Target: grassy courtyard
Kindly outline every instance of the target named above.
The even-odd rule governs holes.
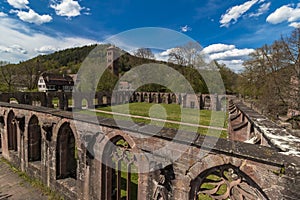
[[[198,132],[199,134],[208,135],[225,138],[227,137],[227,131],[223,130],[217,130],[214,128],[227,128],[227,114],[221,111],[201,110],[186,108],[181,108],[180,105],[174,104],[164,104],[142,103],[132,103],[126,104],[98,108],[97,110],[101,111],[118,113],[134,115],[132,116],[122,116],[114,114],[97,112],[96,114],[103,117],[119,119],[120,120],[132,120],[136,123],[142,123],[154,125],[164,127],[185,130],[189,131]],[[165,120],[171,120],[167,122],[162,121],[133,117],[135,116],[139,116]],[[94,111],[83,110],[82,113],[89,114]],[[188,123],[184,125],[178,124],[178,122]],[[195,125],[200,125],[200,127],[195,127]],[[209,126],[213,128],[204,127]]]

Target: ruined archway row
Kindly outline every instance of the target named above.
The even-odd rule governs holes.
[[[188,108],[216,110],[226,110],[226,95],[208,94],[197,94],[175,93],[149,92],[118,91],[113,93],[105,92],[90,93],[52,92],[26,92],[6,93],[2,93],[0,97],[0,102],[16,103],[53,108],[57,108],[61,110],[68,110],[72,108],[80,109],[85,108],[93,108],[103,106],[137,102],[157,103],[174,104],[178,104]]]
[[[258,149],[255,145],[247,144],[220,139],[210,152],[204,142],[205,138],[198,136],[190,143],[185,142],[188,135],[194,133],[182,133],[181,140],[170,143],[174,137],[174,130],[165,129],[153,137],[148,137],[147,132],[139,131],[129,127],[124,131],[115,126],[113,121],[103,119],[96,125],[85,117],[81,120],[74,120],[67,111],[58,113],[51,109],[41,109],[31,106],[14,105],[6,103],[0,103],[0,128],[3,156],[16,166],[31,176],[39,179],[46,185],[64,195],[66,199],[172,199],[189,200],[206,198],[221,199],[243,197],[247,199],[277,199],[283,197],[295,198],[297,194],[287,192],[296,187],[294,183],[284,181],[296,178],[297,173],[298,159],[281,154],[269,147],[262,147]],[[177,153],[180,155],[177,160],[172,160],[168,155]],[[158,154],[158,149],[164,149],[163,154]]]
[[[231,140],[241,141],[247,143],[275,148],[287,154],[296,156],[300,156],[299,142],[299,137],[296,136],[289,130],[281,127],[261,114],[246,106],[241,102],[237,102],[229,101],[229,114],[228,133]]]

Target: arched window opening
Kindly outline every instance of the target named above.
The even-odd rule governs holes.
[[[207,170],[200,174],[196,179],[191,182],[190,200],[215,199],[234,199],[238,200],[251,199],[259,199],[264,200],[268,199],[264,193],[259,186],[255,183],[246,175],[237,168],[233,166],[229,165],[222,165]]]
[[[86,99],[82,99],[82,104],[81,102],[82,108],[83,109],[87,109],[88,107],[88,101]]]
[[[64,123],[60,128],[58,133],[56,151],[56,175],[57,179],[72,178],[76,179],[77,163],[77,151],[74,134],[70,127],[68,123]]]
[[[204,109],[205,109],[209,110],[211,107],[211,100],[210,96],[205,96],[204,101]]]
[[[155,183],[155,187],[153,196],[153,200],[163,200],[172,199],[173,193],[173,186],[172,182],[175,178],[175,174],[174,172],[173,165],[169,165],[164,168],[163,169],[161,165],[159,165],[159,169],[155,171],[155,173],[153,183]]]
[[[175,104],[177,103],[177,98],[175,94],[172,94],[171,99],[172,103]]]
[[[149,98],[147,93],[145,93],[144,96],[144,102],[148,102],[147,103],[149,102]]]
[[[17,99],[12,97],[12,98],[9,99],[9,103],[12,104],[19,104],[18,100]]]
[[[94,107],[98,107],[99,105],[98,99],[96,97],[95,99],[94,97],[93,102]]]
[[[60,101],[58,97],[54,97],[52,100],[52,107],[58,109],[60,104]]]
[[[164,94],[162,95],[161,96],[161,102],[159,102],[164,104],[168,102],[166,102],[167,98]]]
[[[69,108],[72,107],[70,108],[74,107],[74,99],[70,97],[68,100],[68,106]]]
[[[36,161],[40,161],[41,159],[41,127],[40,127],[38,118],[34,115],[35,116],[32,116],[29,122],[28,129],[28,161],[31,162]]]
[[[102,97],[102,103],[103,105],[107,105],[108,104],[107,97],[108,96],[104,95]]]
[[[8,145],[8,150],[18,151],[17,136],[17,123],[15,119],[15,115],[14,115],[13,111],[10,111],[7,118],[7,127]]]
[[[138,198],[138,170],[135,157],[131,150],[131,148],[126,140],[120,136],[114,138],[108,143],[104,154],[106,162],[102,166],[102,179],[104,183],[102,189],[103,199],[108,200],[112,200],[116,199],[119,200],[124,199],[129,200],[133,200]]]
[[[134,102],[141,102],[141,98],[139,93],[137,93],[136,96],[136,101]]]
[[[157,103],[157,98],[156,94],[153,94],[152,97],[151,103]]]

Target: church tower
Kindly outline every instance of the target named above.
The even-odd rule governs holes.
[[[119,76],[119,71],[118,66],[116,60],[119,56],[119,51],[120,51],[117,47],[113,46],[111,46],[107,48],[107,67],[110,71],[110,72],[116,76]]]

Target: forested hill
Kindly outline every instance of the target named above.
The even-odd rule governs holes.
[[[44,71],[49,71],[55,73],[76,73],[78,70],[80,66],[83,61],[88,55],[97,45],[95,43],[94,45],[78,47],[70,48],[63,50],[58,51],[51,54],[45,55],[41,55],[29,60],[17,64],[17,66],[21,66],[28,65],[33,66],[37,64],[41,64],[41,70]],[[109,45],[103,45],[105,49]]]
[[[44,72],[67,74],[76,74],[82,63],[93,49],[97,46],[96,52],[106,56],[106,49],[111,45],[107,44],[102,44],[100,45],[94,45],[72,48],[59,51],[46,55],[40,55],[36,57],[18,64],[10,64],[0,67],[0,91],[14,91],[26,88],[30,91],[33,91],[37,89],[37,85],[38,77]],[[135,57],[126,52],[116,60],[119,67],[119,74],[123,74],[133,67],[152,62],[152,63],[165,64],[175,69],[185,76],[188,81],[196,92],[206,93],[207,89],[201,76],[194,68],[187,66],[183,66],[171,63],[167,63],[162,61],[157,61],[150,59]],[[97,87],[98,91],[108,91],[113,89],[118,79],[119,78],[106,71],[102,77]],[[153,91],[167,91],[167,89],[159,85],[151,84],[140,88],[140,90]],[[226,70],[219,70],[226,72]]]

